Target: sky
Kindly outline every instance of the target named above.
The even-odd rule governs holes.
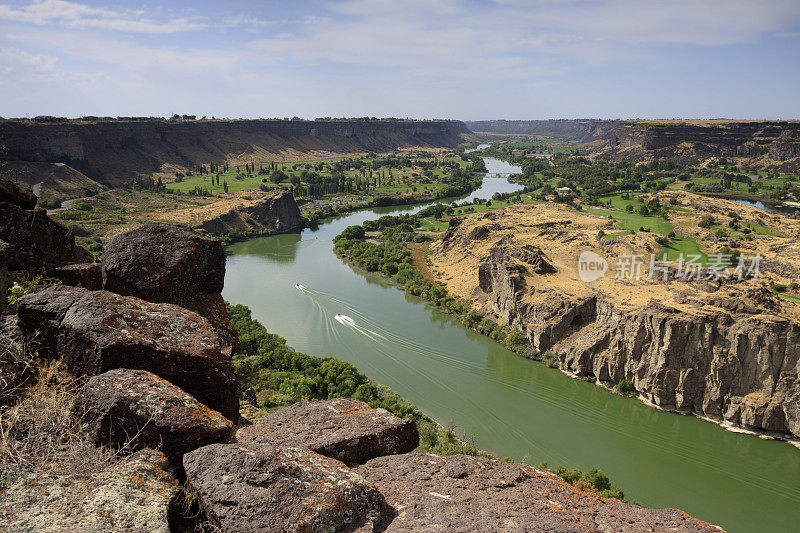
[[[0,117],[46,116],[169,116],[173,113],[235,118],[281,117],[397,117],[462,119],[661,118],[800,119],[800,0],[414,0],[176,1],[157,4],[134,1],[0,0]]]

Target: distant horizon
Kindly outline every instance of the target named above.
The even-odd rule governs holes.
[[[561,117],[539,118],[494,118],[470,119],[435,117],[430,118],[385,116],[381,117],[367,116],[335,117],[316,117],[312,118],[296,117],[238,117],[196,116],[192,118],[174,118],[169,116],[145,115],[140,116],[130,115],[110,115],[104,116],[87,114],[73,117],[67,116],[45,115],[7,117],[0,116],[0,120],[17,121],[36,121],[37,119],[52,118],[71,121],[77,121],[89,119],[108,119],[116,121],[136,121],[155,120],[178,121],[259,121],[302,121],[306,122],[323,121],[354,121],[358,120],[381,121],[395,120],[404,121],[434,122],[439,121],[462,122],[494,122],[569,121],[649,122],[800,122],[800,118],[729,118],[725,117],[709,118],[696,117],[692,118],[607,118],[587,117],[567,118]]]

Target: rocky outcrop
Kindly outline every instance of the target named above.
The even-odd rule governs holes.
[[[86,532],[121,531],[136,533],[169,533],[171,516],[176,512],[175,501],[180,491],[180,486],[175,478],[166,472],[167,460],[163,454],[150,450],[143,450],[91,476],[57,476],[33,475],[7,488],[0,499],[0,518],[6,531],[22,532],[61,531],[82,531]]]
[[[0,178],[0,203],[9,203],[17,206],[25,210],[33,210],[37,203],[38,199],[31,189],[22,186],[11,180]]]
[[[354,470],[379,489],[398,514],[384,531],[485,531],[636,532],[649,531],[708,532],[719,530],[674,509],[647,509],[578,490],[553,475],[528,466],[462,455],[444,457],[427,454],[409,454],[376,458]]]
[[[374,457],[410,452],[419,445],[419,434],[414,420],[398,418],[384,409],[372,409],[363,401],[341,398],[326,401],[300,402],[270,414],[252,426],[241,429],[237,435],[238,442],[304,447],[323,455],[339,460],[350,466],[361,464]]]
[[[456,147],[462,140],[462,135],[470,133],[461,121],[370,120],[216,120],[180,121],[154,120],[112,120],[93,121],[0,121],[0,159],[65,163],[89,177],[111,186],[124,185],[134,174],[157,172],[166,165],[189,168],[202,164],[232,162],[239,164],[246,162],[266,163],[284,159],[286,152],[321,153],[385,152],[412,146]]]
[[[48,217],[45,210],[35,208],[37,198],[30,189],[22,187],[11,181],[0,179],[0,312],[6,307],[6,294],[13,282],[32,279],[41,274],[62,279],[66,283],[78,284],[82,282],[87,286],[96,288],[98,267],[89,263],[91,255],[75,243],[75,237],[71,230]]]
[[[567,210],[553,203],[534,206],[514,206],[494,212],[492,238],[470,240],[476,229],[487,226],[483,215],[467,217],[451,227],[440,242],[432,244],[431,265],[454,295],[471,300],[476,308],[527,335],[526,352],[550,361],[566,372],[609,386],[629,381],[642,400],[666,409],[699,414],[748,429],[765,431],[779,438],[800,437],[800,312],[768,289],[769,282],[789,284],[780,274],[797,259],[793,248],[800,225],[778,216],[769,222],[783,233],[742,242],[742,254],[752,257],[759,253],[763,258],[759,280],[740,278],[731,269],[716,281],[708,270],[693,276],[678,276],[678,261],[659,264],[651,277],[648,262],[641,265],[640,275],[624,276],[622,259],[634,252],[648,259],[655,243],[647,231],[611,240],[596,237],[609,226],[606,218]],[[734,202],[691,197],[692,212],[683,215],[691,225],[713,206],[721,217],[737,208]],[[597,258],[598,277],[585,276],[583,253]],[[761,221],[762,213],[742,208],[740,217]],[[788,265],[774,265],[776,256]],[[685,225],[680,218],[675,227]]]
[[[209,521],[225,532],[278,531],[353,531],[361,526],[369,529],[387,519],[387,509],[384,498],[380,492],[339,461],[299,448],[284,448],[263,444],[214,444],[194,451],[184,456],[184,467],[189,488],[194,494]]]
[[[209,320],[219,332],[224,342],[231,346],[237,345],[237,336],[229,323],[223,300],[220,294],[223,288],[225,272],[225,256],[223,247],[218,239],[180,225],[160,223],[151,223],[113,237],[105,243],[102,265],[103,289],[119,294],[133,296],[150,302],[175,304],[197,312]]]
[[[18,302],[19,325],[28,339],[35,341],[40,353],[45,356],[63,358],[68,370],[78,375],[94,376],[116,368],[130,368],[150,371],[178,386],[211,408],[234,420],[238,418],[237,382],[231,362],[230,347],[226,348],[210,322],[198,314],[172,304],[152,303],[129,296],[122,296],[105,291],[89,291],[78,288],[56,285],[42,289],[22,297]]]
[[[43,209],[26,210],[12,203],[2,202],[0,206],[0,240],[11,246],[3,253],[7,271],[18,271],[22,270],[37,271],[70,263],[90,260],[90,254],[76,245],[74,235],[71,230],[49,218]]]
[[[240,230],[276,233],[291,231],[303,227],[303,218],[291,192],[284,190],[276,190],[267,193],[263,193],[251,203],[236,207],[227,212],[204,221],[198,227],[212,234],[221,235],[235,229]]]
[[[119,449],[125,447],[135,450],[143,448],[159,449],[175,464],[180,465],[183,454],[203,446],[223,440],[230,435],[233,424],[218,412],[210,409],[179,388],[152,373],[141,370],[116,369],[89,379],[76,396],[73,410],[88,426],[87,430],[98,445],[109,445]]]
[[[555,273],[556,269],[547,259],[542,250],[529,244],[519,246],[513,245],[513,239],[503,238],[491,248],[488,260],[480,265],[478,272],[479,288],[486,293],[493,293],[499,296],[505,294],[522,294],[525,290],[525,274],[548,274]],[[494,284],[498,284],[497,291]]]

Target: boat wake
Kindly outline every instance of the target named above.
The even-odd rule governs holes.
[[[383,335],[364,327],[360,326],[350,317],[346,315],[336,314],[333,318],[338,322],[370,338],[377,340],[388,340]]]

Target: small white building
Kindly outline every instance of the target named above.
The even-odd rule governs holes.
[[[556,188],[556,193],[560,196],[564,196],[571,195],[573,192],[571,188],[567,187],[558,187],[560,188]]]

